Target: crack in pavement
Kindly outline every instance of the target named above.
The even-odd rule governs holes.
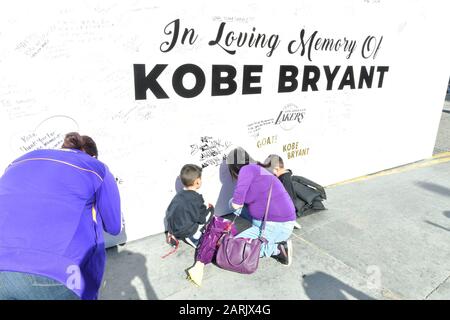
[[[424,298],[424,300],[428,300],[429,297],[434,293],[445,283],[450,279],[450,275],[443,281]]]

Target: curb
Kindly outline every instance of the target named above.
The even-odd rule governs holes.
[[[394,174],[409,171],[415,169],[426,167],[441,163],[450,162],[450,152],[443,152],[438,154],[434,155],[430,158],[403,165],[389,169],[358,177],[333,184],[326,186],[327,188],[332,187],[343,185],[356,182],[363,181],[374,178]]]

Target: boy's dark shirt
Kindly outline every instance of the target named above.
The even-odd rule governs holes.
[[[199,225],[206,223],[206,217],[213,208],[205,208],[203,196],[195,191],[189,190],[183,190],[178,193],[175,196],[172,200],[167,210],[167,216],[166,216],[168,227],[168,231],[176,237],[180,239],[190,237],[196,233]]]

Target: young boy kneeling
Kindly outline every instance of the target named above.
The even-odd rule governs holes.
[[[191,164],[185,164],[181,170],[180,177],[181,181],[184,186],[183,190],[177,193],[171,202],[167,210],[166,217],[168,233],[178,239],[182,240],[196,248],[205,226],[210,220],[214,213],[214,209],[212,205],[205,206],[203,196],[196,191],[201,187],[202,182],[201,178],[202,170],[199,166]]]

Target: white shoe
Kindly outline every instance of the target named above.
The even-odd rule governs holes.
[[[297,229],[302,229],[301,225],[296,221],[294,223],[294,228]]]

